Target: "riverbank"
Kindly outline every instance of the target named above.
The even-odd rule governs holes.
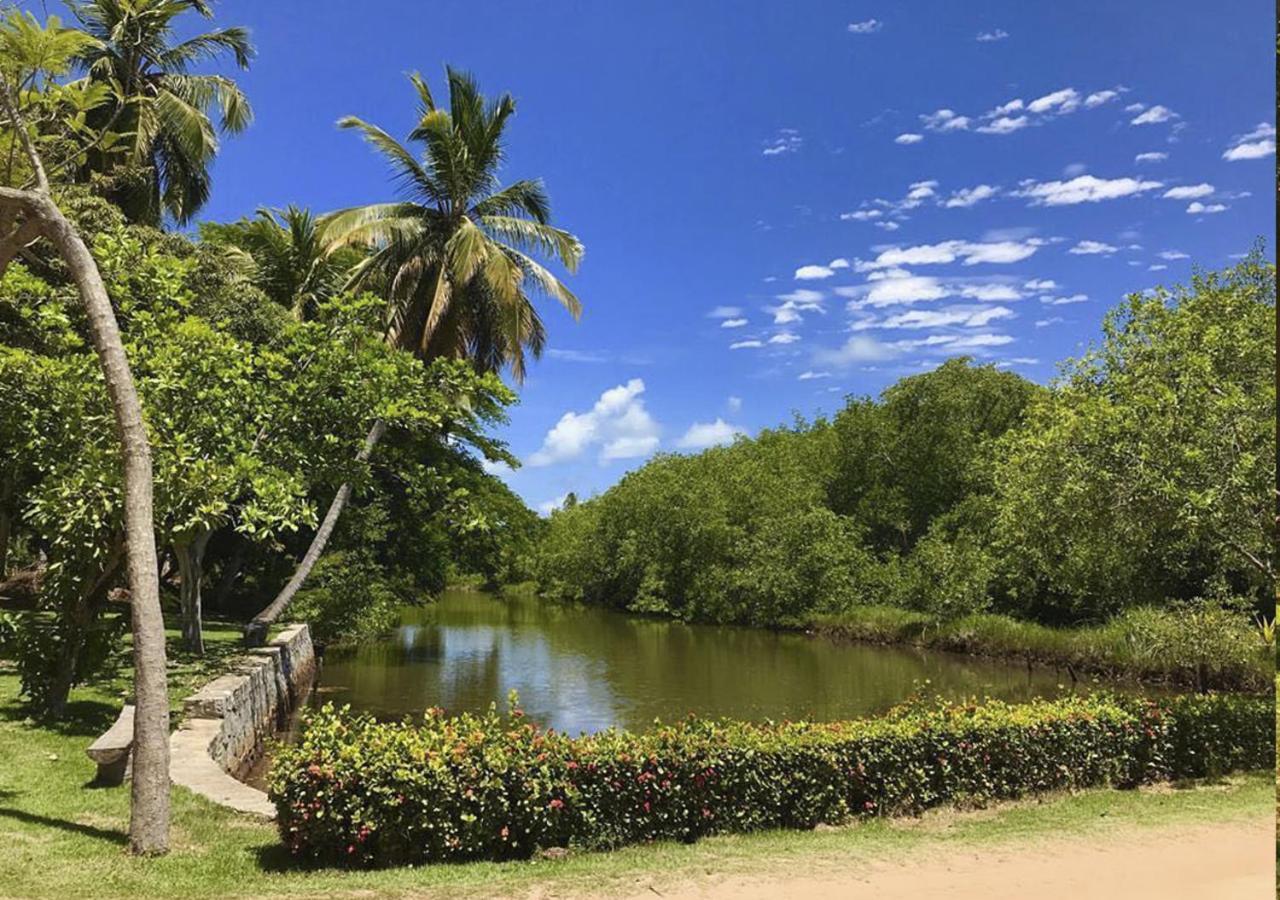
[[[182,789],[174,789],[174,851],[159,860],[139,860],[125,856],[129,788],[88,789],[93,767],[83,751],[118,698],[99,689],[75,690],[72,719],[53,729],[26,721],[16,703],[16,677],[0,673],[0,847],[0,896],[18,898],[258,897],[263,896],[320,897],[369,891],[390,897],[526,897],[536,890],[561,895],[633,894],[654,889],[664,892],[710,876],[756,880],[829,866],[869,872],[889,862],[938,858],[941,853],[1011,853],[1032,842],[1075,838],[1096,849],[1141,834],[1160,841],[1159,835],[1270,818],[1274,809],[1273,774],[1261,773],[1175,789],[1167,786],[1135,791],[1092,790],[969,813],[940,812],[915,819],[866,821],[851,827],[809,832],[773,832],[710,838],[695,845],[662,844],[523,863],[488,863],[357,872],[300,869],[288,857],[272,827],[212,805]]]
[[[1170,613],[1139,609],[1098,626],[1054,628],[997,614],[976,614],[941,622],[918,612],[887,606],[862,606],[837,614],[814,617],[806,630],[836,639],[950,652],[1058,669],[1073,680],[1085,675],[1108,679],[1128,679],[1186,689],[1269,692],[1274,676],[1274,646],[1267,646],[1259,630],[1239,621],[1232,629],[1225,621],[1198,624]]]

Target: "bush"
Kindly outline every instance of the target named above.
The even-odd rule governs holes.
[[[387,632],[396,624],[399,611],[407,600],[388,582],[386,571],[360,554],[340,551],[323,556],[316,566],[306,588],[299,592],[290,610],[290,618],[309,623],[314,638],[324,642],[351,641],[376,637]]]
[[[450,717],[432,710],[423,723],[382,723],[329,706],[310,716],[301,742],[279,752],[270,784],[282,838],[293,854],[319,863],[373,865],[527,857],[541,846],[604,848],[655,840],[693,841],[704,835],[783,827],[806,828],[859,816],[910,814],[944,804],[976,804],[1053,790],[1136,783],[1274,765],[1271,698],[1210,695],[1157,701],[1096,695],[1017,705],[906,705],[881,718],[845,722],[761,724],[693,719],[640,734],[614,730],[573,738],[527,724],[519,711]]]

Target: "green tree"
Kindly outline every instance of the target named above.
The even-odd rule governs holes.
[[[104,176],[108,196],[121,207],[132,221],[158,224],[166,213],[180,224],[188,223],[210,197],[210,166],[219,149],[218,130],[234,135],[248,127],[252,118],[251,106],[232,78],[192,72],[195,65],[229,55],[241,69],[247,69],[254,53],[245,28],[222,28],[179,39],[189,12],[211,20],[213,7],[204,0],[78,0],[69,4],[85,33],[93,39],[75,57],[90,84],[104,86],[110,90],[110,102],[94,109],[88,124],[128,136],[130,144],[126,155],[90,153],[80,174]],[[216,129],[210,116],[216,111],[218,123]]]
[[[1274,588],[1276,424],[1275,269],[1257,254],[1230,270],[1196,273],[1189,285],[1132,296],[1105,318],[1102,341],[1077,360],[1067,362],[1057,386],[1031,407],[1027,427],[1008,437],[996,467],[997,537],[1010,571],[1015,605],[1038,616],[1064,618],[1094,617],[1125,606],[1201,596],[1247,596],[1264,612],[1270,610]]]

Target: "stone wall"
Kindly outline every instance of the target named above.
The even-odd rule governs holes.
[[[258,759],[266,740],[286,724],[291,713],[306,699],[316,674],[316,660],[308,626],[300,623],[286,628],[264,647],[253,649],[229,671],[184,700],[181,724],[171,737],[171,780],[219,803],[243,811],[271,817],[275,813],[263,792],[235,779]]]

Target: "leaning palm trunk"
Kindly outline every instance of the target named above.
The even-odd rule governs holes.
[[[0,187],[0,212],[22,213],[26,221],[12,233],[0,235],[0,251],[17,240],[29,240],[33,230],[56,246],[76,285],[86,313],[91,341],[99,358],[121,445],[128,578],[131,591],[135,699],[136,703],[129,836],[131,851],[144,854],[167,853],[169,830],[169,722],[164,625],[159,596],[158,566],[153,527],[153,482],[150,448],[137,392],[110,299],[95,262],[81,237],[52,199],[47,176],[6,78],[0,75],[0,100],[34,172],[35,187],[29,190]]]
[[[306,552],[290,580],[269,605],[250,621],[244,632],[246,642],[253,646],[260,645],[265,639],[268,629],[278,620],[307,579],[325,549],[340,516],[351,496],[352,488],[351,483],[345,483],[340,486]],[[356,458],[358,462],[366,461],[386,431],[386,423],[377,419],[366,437],[363,445]]]

